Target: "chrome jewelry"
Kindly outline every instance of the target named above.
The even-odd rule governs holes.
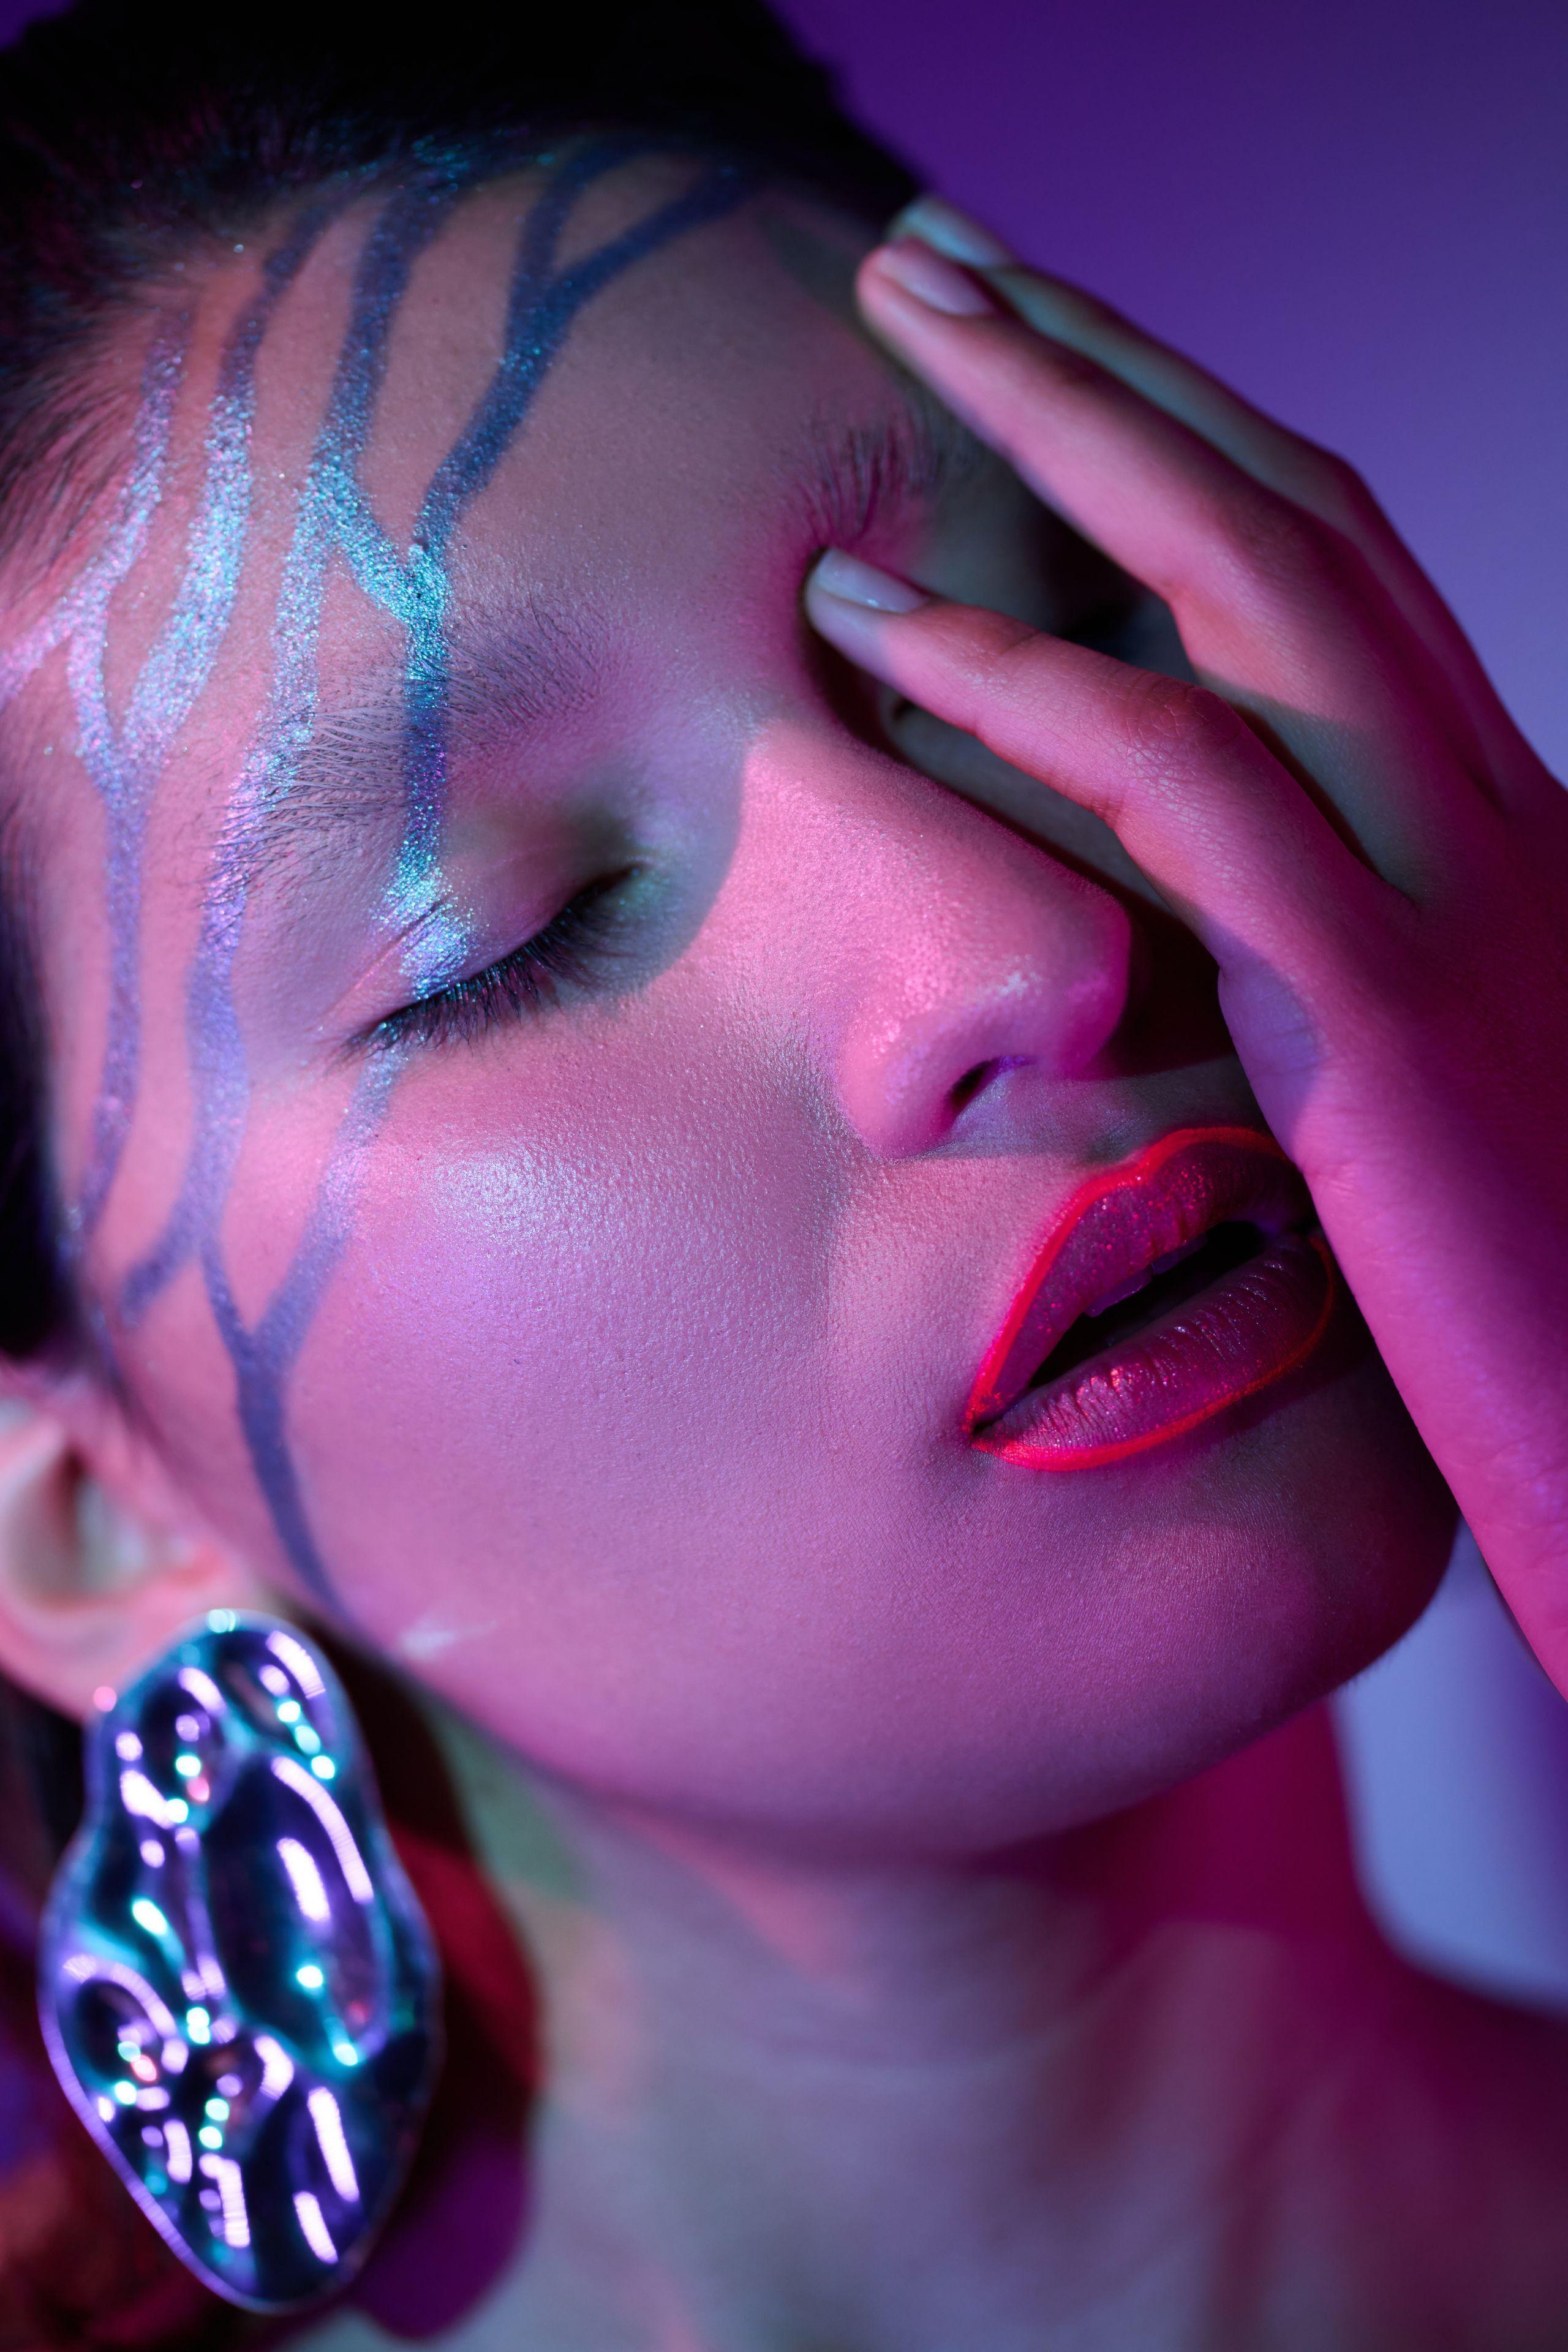
[[[296,1628],[268,1617],[217,1610],[191,1628],[90,1725],[87,1735],[85,1816],[52,1885],[39,1947],[39,2005],[45,2038],[64,2090],[132,2194],[184,2263],[219,2295],[269,2314],[299,2308],[340,2287],[361,2263],[408,2167],[439,2062],[438,1964],[431,1934],[393,1848],[356,1723],[333,1670]]]

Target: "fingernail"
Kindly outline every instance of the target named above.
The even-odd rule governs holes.
[[[994,311],[997,307],[988,291],[971,276],[920,239],[910,237],[880,247],[874,257],[876,267],[917,300],[942,313],[957,317],[974,317]]]
[[[998,238],[961,209],[942,197],[928,193],[911,202],[895,218],[887,233],[889,239],[913,236],[953,260],[979,268],[1006,267],[1016,258]]]
[[[821,591],[843,602],[890,614],[907,614],[919,609],[931,600],[926,593],[858,558],[837,550],[829,550],[819,559],[808,578],[808,588]]]

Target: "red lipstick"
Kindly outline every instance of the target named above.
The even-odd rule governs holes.
[[[976,1379],[964,1416],[973,1444],[1010,1462],[1039,1469],[1077,1469],[1118,1461],[1184,1433],[1295,1369],[1315,1347],[1330,1322],[1339,1282],[1301,1177],[1269,1137],[1243,1128],[1178,1129],[1080,1189],[1048,1231]]]

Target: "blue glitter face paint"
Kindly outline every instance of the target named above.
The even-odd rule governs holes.
[[[431,479],[414,530],[411,566],[426,588],[410,628],[405,733],[406,823],[394,889],[399,902],[418,907],[437,858],[446,773],[446,719],[448,691],[446,577],[448,550],[464,511],[489,483],[583,307],[632,265],[689,229],[731,209],[744,190],[743,176],[733,163],[714,166],[692,187],[567,269],[554,269],[558,243],[576,199],[593,182],[641,150],[642,142],[600,142],[566,161],[532,209],[523,228],[510,289],[502,359],[461,435]]]
[[[366,1154],[403,1065],[384,1054],[358,1083],[289,1266],[255,1322],[247,1324],[237,1305],[219,1240],[247,1117],[250,1086],[233,982],[256,861],[269,814],[288,793],[317,715],[321,616],[329,568],[340,557],[361,591],[405,631],[402,837],[387,891],[395,916],[423,914],[437,899],[447,756],[449,555],[462,517],[492,478],[584,307],[626,269],[686,231],[731,211],[751,187],[750,174],[731,161],[703,164],[692,185],[593,252],[562,268],[558,246],[579,197],[611,171],[663,145],[645,138],[614,137],[582,143],[554,164],[520,233],[500,355],[490,380],[426,487],[406,552],[398,550],[375,516],[359,474],[384,373],[390,332],[416,259],[475,187],[504,167],[492,158],[409,184],[386,201],[367,239],[356,276],[349,323],[301,497],[275,615],[273,681],[266,718],[237,785],[212,869],[187,993],[187,1034],[195,1102],[192,1146],[178,1198],[157,1244],[128,1274],[118,1304],[121,1322],[132,1327],[183,1265],[195,1261],[236,1380],[237,1406],[250,1461],[283,1549],[303,1587],[319,1603],[334,1603],[331,1583],[310,1527],[286,1428],[289,1379],[351,1230],[354,1194]],[[454,974],[467,948],[460,923],[422,926],[422,952],[408,976],[412,993],[426,992]]]
[[[79,1251],[103,1205],[130,1127],[140,1039],[135,946],[140,906],[140,839],[146,809],[146,773],[138,761],[155,751],[145,699],[133,698],[124,729],[117,730],[108,710],[103,666],[110,608],[114,593],[140,555],[164,491],[172,426],[191,326],[188,313],[163,320],[153,330],[146,359],[128,480],[105,548],[12,653],[0,674],[0,706],[12,697],[49,654],[63,645],[80,755],[102,802],[107,836],[105,856],[110,992],[102,1074],[90,1125],[83,1175],[68,1216],[68,1241]]]
[[[201,1265],[209,1301],[235,1374],[237,1409],[247,1449],[278,1534],[293,1568],[314,1599],[331,1601],[331,1584],[310,1526],[285,1429],[286,1384],[350,1232],[354,1195],[363,1163],[399,1069],[395,1056],[386,1056],[358,1086],[311,1207],[305,1231],[283,1276],[254,1326],[244,1323],[232,1294],[216,1229],[201,1236]]]
[[[165,488],[172,427],[192,325],[186,312],[160,322],[150,340],[127,488],[106,548],[0,667],[0,707],[57,646],[64,645],[79,752],[104,810],[109,990],[103,1065],[80,1181],[69,1211],[69,1242],[79,1258],[97,1223],[116,1177],[134,1112],[140,1065],[141,1016],[138,957],[144,835],[152,800],[176,738],[210,677],[234,607],[250,499],[249,447],[257,354],[276,306],[326,224],[329,207],[310,208],[264,266],[262,291],[233,329],[222,353],[208,420],[205,478],[190,534],[185,566],[172,608],[132,688],[122,720],[117,726],[109,707],[104,671],[110,600],[142,551]]]
[[[134,429],[131,468],[104,545],[39,621],[0,657],[0,709],[7,704],[56,649],[89,629],[142,551],[163,491],[174,398],[178,385],[189,321],[183,318],[164,321],[153,334],[143,372],[142,391]]]
[[[111,586],[106,583],[71,638],[67,656],[68,677],[78,723],[79,751],[103,805],[110,989],[102,1073],[82,1175],[72,1213],[73,1239],[79,1250],[89,1236],[108,1196],[130,1129],[140,1059],[140,1009],[137,967],[142,840],[151,791],[182,718],[177,688],[171,697],[170,641],[188,640],[201,615],[200,592],[210,583],[194,570],[132,692],[123,724],[117,730],[109,709],[104,667]],[[158,469],[161,477],[188,332],[188,319],[155,335],[143,407],[160,452]],[[187,593],[195,577],[198,598]]]
[[[200,935],[187,989],[187,1038],[195,1100],[193,1140],[183,1186],[158,1243],[128,1274],[119,1303],[121,1320],[134,1327],[166,1283],[194,1256],[203,1257],[221,1219],[240,1144],[247,1099],[246,1057],[232,988],[255,858],[269,812],[290,790],[298,759],[313,731],[318,698],[317,652],[321,614],[329,565],[340,542],[345,511],[365,506],[353,479],[383,373],[386,339],[415,257],[446,222],[462,184],[427,183],[391,199],[371,233],[357,272],[352,315],[301,498],[279,591],[273,632],[273,676],[267,713],[236,786],[204,900]]]

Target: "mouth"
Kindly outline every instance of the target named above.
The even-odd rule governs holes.
[[[1270,1138],[1249,1129],[1215,1127],[1175,1131],[1079,1191],[1047,1233],[975,1381],[964,1421],[973,1444],[1013,1463],[1039,1469],[1081,1468],[1117,1461],[1182,1435],[1293,1370],[1317,1346],[1331,1318],[1339,1281],[1300,1177]]]

